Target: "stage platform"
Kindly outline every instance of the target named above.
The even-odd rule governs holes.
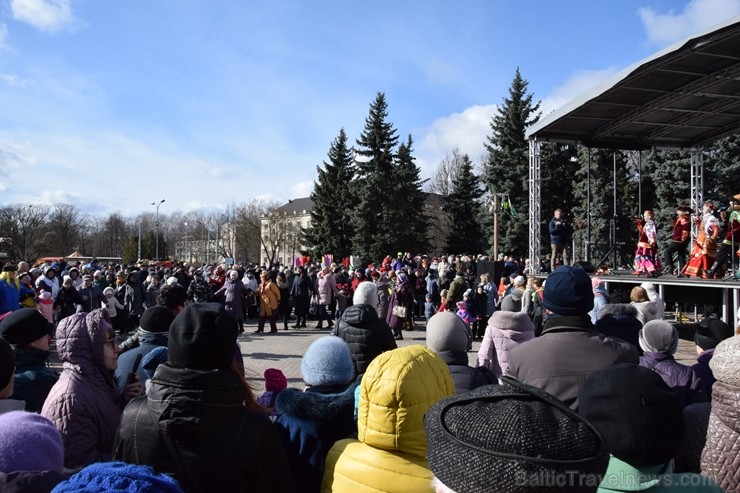
[[[740,280],[729,278],[725,280],[707,280],[690,277],[679,277],[671,275],[662,275],[656,278],[633,275],[631,271],[622,271],[618,270],[609,275],[598,275],[606,284],[607,290],[611,293],[618,290],[628,293],[633,287],[645,282],[653,282],[666,305],[666,316],[675,311],[676,303],[682,308],[679,313],[686,312],[689,317],[693,311],[694,321],[707,313],[715,313],[720,318],[733,327],[737,325],[737,311],[740,306]]]

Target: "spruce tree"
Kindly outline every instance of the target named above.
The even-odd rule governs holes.
[[[643,167],[642,196],[643,209],[653,209],[658,230],[661,251],[671,241],[673,229],[671,219],[676,217],[675,212],[678,205],[690,205],[690,154],[684,151],[672,150],[657,150],[643,153],[642,160]]]
[[[447,251],[454,253],[469,253],[476,254],[481,252],[483,236],[481,225],[478,220],[481,206],[480,199],[483,194],[478,177],[473,172],[472,164],[468,156],[464,154],[459,173],[452,181],[452,190],[443,208],[448,217],[450,224],[450,229],[447,239]]]
[[[311,213],[311,226],[304,231],[303,243],[307,246],[314,258],[319,258],[326,253],[332,253],[337,260],[351,255],[351,228],[350,219],[353,205],[353,201],[350,186],[353,175],[352,151],[347,146],[347,137],[343,127],[331,145],[328,154],[329,162],[323,161],[323,167],[317,166],[318,179],[311,194],[313,205]]]
[[[740,136],[736,134],[717,141],[706,148],[704,160],[705,173],[704,178],[704,196],[705,200],[713,201],[717,207],[724,207],[728,205],[729,198],[740,192]]]
[[[491,122],[492,135],[487,138],[486,147],[488,153],[484,176],[485,183],[491,192],[508,194],[511,206],[516,212],[516,217],[510,207],[508,215],[503,215],[499,225],[499,247],[501,252],[522,256],[527,255],[528,243],[528,143],[525,137],[525,131],[528,126],[536,122],[539,117],[539,102],[533,103],[531,94],[527,94],[528,82],[522,78],[518,68],[509,90],[509,96],[505,98]]]
[[[390,223],[388,219],[394,217],[395,210],[394,195],[390,186],[394,171],[395,150],[398,139],[393,125],[386,121],[388,114],[387,105],[384,94],[379,92],[370,107],[369,113],[365,120],[365,126],[357,142],[355,162],[356,178],[352,186],[356,201],[351,223],[354,230],[352,241],[352,253],[358,256],[363,265],[376,261],[395,251],[397,229],[402,225]]]
[[[541,166],[541,214],[540,233],[542,238],[540,255],[544,255],[549,259],[550,252],[548,224],[556,209],[561,208],[573,228],[581,227],[573,222],[573,210],[577,203],[572,184],[581,165],[578,161],[577,146],[557,143],[542,143],[540,148]]]
[[[397,224],[395,246],[399,250],[413,254],[427,252],[429,245],[428,236],[430,220],[425,206],[426,198],[423,188],[426,181],[420,178],[420,169],[415,165],[413,154],[413,140],[410,134],[407,141],[399,145],[393,177],[390,184],[395,190],[392,201],[396,203],[391,216],[387,220],[389,224]]]

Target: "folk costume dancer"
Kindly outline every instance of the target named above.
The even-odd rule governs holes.
[[[693,247],[690,260],[684,269],[683,274],[692,277],[699,277],[705,279],[709,279],[708,270],[712,266],[717,253],[717,244],[720,233],[720,227],[718,218],[714,214],[715,208],[712,203],[706,202],[703,207],[701,219],[695,219],[699,227],[699,231]]]
[[[664,252],[663,263],[664,265],[663,274],[674,275],[674,267],[673,254],[676,254],[678,262],[678,273],[681,277],[681,272],[686,264],[687,250],[689,245],[690,239],[691,219],[690,215],[692,211],[689,207],[681,205],[676,208],[676,218],[672,219],[673,227],[673,232],[672,239]]]
[[[654,214],[652,210],[646,210],[643,214],[643,218],[637,221],[637,228],[639,232],[639,236],[635,258],[635,270],[632,274],[638,276],[645,274],[651,277],[659,277],[660,262],[658,254],[657,238],[657,231],[654,219]]]
[[[722,217],[727,225],[727,231],[724,239],[718,250],[714,263],[707,273],[708,277],[722,277],[724,264],[728,258],[733,258],[733,244],[736,250],[740,243],[740,193],[731,198],[728,209],[722,213]]]

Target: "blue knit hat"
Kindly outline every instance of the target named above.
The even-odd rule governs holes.
[[[329,385],[344,385],[353,380],[355,367],[349,347],[341,338],[334,336],[325,336],[314,341],[308,348],[301,361],[301,372],[305,383],[312,386]]]
[[[63,469],[64,452],[61,435],[50,420],[38,414],[24,411],[14,411],[0,414],[0,472],[7,473],[18,471],[55,471],[61,473]]]
[[[72,476],[69,480],[61,482],[52,491],[52,493],[164,493],[183,493],[176,480],[164,474],[156,474],[151,467],[127,464],[122,462],[109,462],[107,463],[96,463],[88,466]]]
[[[583,269],[569,266],[560,266],[547,277],[544,289],[542,305],[547,309],[556,314],[563,315],[585,315],[594,308],[594,296],[590,277]]]

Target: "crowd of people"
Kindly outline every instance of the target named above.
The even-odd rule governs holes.
[[[494,282],[489,273],[478,273],[476,256],[454,255],[438,258],[401,252],[363,268],[310,264],[293,267],[154,265],[67,265],[63,262],[32,268],[25,262],[3,266],[3,310],[0,314],[0,491],[139,491],[390,492],[585,491],[737,491],[740,486],[740,463],[733,451],[740,434],[738,421],[740,340],[731,326],[711,316],[696,324],[697,363],[690,367],[675,360],[679,333],[664,317],[664,305],[652,283],[646,282],[627,293],[607,290],[602,280],[577,267],[562,265],[544,279],[528,274],[526,264],[504,256],[502,275]],[[309,317],[330,334],[316,338],[301,358],[302,387],[290,387],[279,367],[265,371],[265,393],[259,396],[245,378],[245,362],[237,341],[250,318],[260,334],[305,328]],[[426,345],[399,345],[404,332],[424,329]],[[482,341],[473,365],[468,358],[474,340]],[[53,347],[62,365],[59,371],[48,363]]]

